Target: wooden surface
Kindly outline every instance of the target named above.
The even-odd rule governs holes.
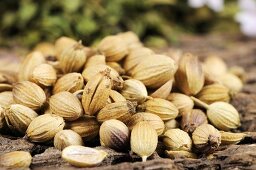
[[[95,170],[113,170],[121,169],[125,170],[130,169],[149,169],[147,170],[156,169],[252,169],[256,169],[256,85],[256,40],[248,40],[240,38],[236,38],[221,36],[193,37],[186,36],[181,38],[181,43],[170,48],[180,48],[186,52],[191,52],[198,55],[202,58],[208,54],[216,54],[223,58],[227,62],[229,66],[238,65],[244,67],[247,73],[244,89],[232,99],[232,103],[238,110],[240,112],[242,125],[237,131],[248,132],[249,136],[238,145],[223,146],[216,152],[208,157],[203,156],[199,159],[180,158],[173,160],[160,157],[161,153],[161,147],[159,147],[159,154],[156,153],[150,157],[148,161],[144,163],[140,162],[138,157],[129,153],[118,153],[110,149],[105,149],[109,154],[106,160],[99,167],[89,168]],[[61,159],[61,152],[50,146],[45,146],[31,143],[24,139],[0,135],[0,153],[13,151],[16,150],[25,150],[31,152],[33,159],[31,169],[55,169],[78,169],[69,165]],[[168,53],[169,49],[161,49],[160,52]],[[1,55],[6,55],[6,53],[2,53]]]

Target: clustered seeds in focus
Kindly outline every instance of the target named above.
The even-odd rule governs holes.
[[[109,155],[101,149],[86,147],[88,142],[98,144],[115,150],[119,152],[126,152],[131,151],[141,157],[144,162],[155,152],[159,141],[164,142],[166,157],[170,158],[183,157],[195,158],[199,155],[212,153],[221,145],[238,143],[245,137],[245,133],[233,133],[229,131],[237,128],[241,125],[238,111],[228,102],[243,86],[243,73],[239,67],[229,69],[221,58],[214,56],[207,57],[204,62],[199,61],[198,57],[190,53],[175,53],[169,56],[162,54],[157,54],[143,45],[135,34],[131,32],[127,32],[105,37],[96,47],[84,47],[82,43],[67,37],[62,37],[56,40],[55,44],[39,45],[36,49],[26,56],[20,66],[19,73],[15,82],[13,77],[8,77],[5,81],[0,83],[0,129],[9,129],[13,135],[24,136],[30,142],[51,144],[62,152],[62,158],[72,165],[80,167],[88,167],[98,165]],[[16,151],[0,155],[0,166],[19,168],[29,167],[31,163],[31,155],[27,152]]]

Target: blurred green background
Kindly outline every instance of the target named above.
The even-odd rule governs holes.
[[[64,35],[72,37],[76,39],[81,39],[85,45],[93,44],[106,35],[113,34],[123,31],[131,30],[138,34],[143,41],[149,45],[158,46],[163,46],[170,43],[178,43],[180,34],[202,34],[216,32],[220,33],[224,32],[235,33],[239,33],[239,28],[237,24],[234,20],[234,16],[238,9],[236,1],[225,1],[225,10],[217,13],[206,7],[195,9],[188,6],[187,0],[39,0],[35,1],[31,0],[1,0],[0,3],[0,46],[7,46],[18,45],[30,47],[41,41],[53,41],[57,38]]]

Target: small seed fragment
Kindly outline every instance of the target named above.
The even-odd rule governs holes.
[[[30,165],[32,160],[32,157],[29,152],[21,151],[15,151],[11,152],[0,155],[0,167],[4,167],[9,169],[10,168],[18,169],[29,168]]]
[[[105,159],[108,154],[104,151],[103,150],[99,150],[92,148],[82,146],[78,146],[74,145],[73,146],[69,146],[65,148],[62,152],[62,158],[69,163],[74,166],[79,167],[90,167],[95,166],[99,164]]]

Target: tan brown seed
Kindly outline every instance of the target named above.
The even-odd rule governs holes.
[[[60,56],[63,52],[64,51],[68,48],[69,48],[78,42],[76,41],[75,40],[68,37],[63,36],[61,37],[56,40],[54,46],[55,44],[56,58],[59,59],[60,57]]]
[[[211,125],[209,124],[203,124],[199,126],[195,129],[195,130],[192,135],[193,142],[195,147],[197,148],[199,152],[206,153],[210,153],[219,147],[219,146],[221,142],[221,135],[219,131]]]
[[[187,113],[191,111],[193,108],[194,107],[194,103],[192,99],[188,96],[181,93],[170,93],[172,94],[168,95],[167,100],[171,102],[178,108],[180,116],[183,113]]]
[[[178,121],[174,119],[172,119],[164,122],[165,126],[165,130],[163,131],[168,131],[166,130],[172,129],[179,128],[179,126],[180,126]]]
[[[56,82],[57,76],[55,69],[50,65],[48,64],[41,64],[36,67],[35,68],[33,71],[30,79],[34,82],[39,85],[48,86],[52,86]]]
[[[163,55],[155,55],[151,57],[150,57],[146,60],[142,60],[138,65],[138,66],[133,69],[131,73],[131,76],[135,79],[142,81],[145,85],[146,86],[150,88],[159,88],[173,77],[177,69],[177,66],[174,60],[167,56]]]
[[[86,55],[82,45],[81,42],[79,42],[64,50],[61,54],[59,58],[59,62],[61,69],[64,73],[76,72],[80,71],[83,67],[86,61],[87,56]]]
[[[95,54],[97,55],[94,55],[88,58],[85,65],[85,68],[92,66],[99,65],[106,65],[106,57],[103,55]]]
[[[87,83],[90,79],[94,79],[97,74],[106,70],[110,70],[109,76],[111,79],[113,86],[113,88],[118,89],[122,89],[123,87],[123,81],[122,77],[118,74],[119,73],[107,65],[99,64],[100,65],[95,65],[88,67],[83,70],[82,75]]]
[[[165,128],[164,122],[162,121],[160,117],[154,114],[145,112],[140,112],[135,114],[134,114],[129,121],[127,125],[128,125],[129,129],[132,130],[133,128],[138,122],[143,121],[148,121],[156,131],[158,135],[158,136],[162,134]]]
[[[190,137],[186,132],[179,129],[170,129],[166,131],[163,136],[164,136],[163,141],[165,145],[168,149],[175,150],[179,150],[190,151],[192,147],[192,141]]]
[[[103,123],[100,127],[99,135],[100,137],[100,142],[102,146],[105,146],[114,149],[118,151],[122,151],[127,150],[129,145],[130,133],[128,127],[122,122],[118,120],[112,119],[111,119],[104,122]]]
[[[204,112],[198,109],[193,109],[192,111],[182,114],[181,125],[181,129],[188,133],[193,133],[196,128],[202,124],[206,124],[208,123],[207,118]]]
[[[110,95],[108,101],[108,103],[113,103],[117,102],[126,101],[126,99],[118,92],[114,90],[111,90]]]
[[[67,128],[72,130],[79,134],[85,141],[89,141],[93,139],[97,136],[99,132],[100,126],[95,117],[91,116],[83,116],[76,120],[71,122],[67,122]]]
[[[103,72],[101,72],[96,75],[95,78],[88,81],[84,89],[84,92],[82,98],[82,103],[84,110],[87,115],[93,115],[105,106],[109,97],[111,89],[111,80],[109,76],[109,71],[111,71],[107,69]]]
[[[81,104],[77,97],[73,95],[73,94],[69,92],[63,91],[64,92],[60,92],[50,97],[49,101],[50,109],[52,112],[52,113],[62,117],[66,120],[71,121],[73,121],[77,119],[82,116],[83,112],[83,109]]]
[[[243,82],[235,75],[231,73],[227,73],[221,76],[220,77],[220,82],[230,90],[230,94],[233,95],[237,93],[242,90],[243,86]]]
[[[154,98],[158,98],[167,99],[167,98],[170,93],[172,89],[173,81],[173,79],[172,79],[168,81],[167,82],[156,90],[151,94],[149,95]]]
[[[192,158],[196,159],[197,158],[196,154],[195,154],[191,152],[180,150],[176,151],[170,150],[166,150],[165,153],[168,158],[175,159],[184,158],[182,159],[187,158]]]
[[[129,101],[125,101],[123,102],[119,102],[107,104],[104,108],[100,110],[97,116],[97,120],[101,123],[107,120],[114,119],[120,120],[121,121],[125,123],[129,123],[128,122],[132,116],[135,112],[135,107],[133,103]]]
[[[236,133],[228,132],[220,131],[221,137],[221,144],[225,145],[236,144],[238,143],[246,137],[246,134],[244,133]]]
[[[75,145],[81,145],[81,146],[83,145],[83,141],[81,136],[77,133],[72,130],[62,130],[60,131],[55,135],[54,140],[54,147],[60,150],[62,150],[68,146]]]
[[[13,98],[13,96],[12,91],[4,91],[6,92],[1,92],[0,95],[0,106],[3,108],[5,108],[14,103]]]
[[[235,129],[239,127],[241,125],[240,120],[239,114],[238,112],[231,104],[223,102],[215,102],[209,105],[193,97],[191,97],[196,103],[202,106],[207,109],[207,116],[211,123],[216,127],[221,130],[227,131],[231,129]]]
[[[117,71],[119,75],[124,75],[125,73],[125,71],[122,67],[118,62],[108,62],[105,64]]]
[[[99,49],[100,53],[106,56],[106,60],[109,61],[119,61],[123,58],[128,54],[128,50],[126,45],[123,41],[119,36],[107,36],[103,39],[102,39],[98,46],[98,51]]]
[[[143,103],[147,98],[148,95],[147,90],[145,86],[141,81],[134,79],[129,79],[124,81],[124,86],[122,90],[121,89],[121,93],[127,100],[131,101],[135,101],[139,103]]]
[[[129,74],[131,74],[132,70],[139,64],[141,60],[145,60],[146,58],[151,57],[154,53],[151,49],[143,47],[139,48],[137,48],[130,51],[128,55],[125,59],[124,63],[124,67],[125,71]]]
[[[0,155],[0,167],[8,168],[13,169],[20,169],[29,168],[30,165],[32,160],[32,157],[29,152],[21,151],[15,151],[11,152],[3,154]]]
[[[138,122],[134,127],[131,132],[131,138],[130,142],[131,146],[131,150],[137,154],[141,157],[143,162],[145,162],[147,158],[148,157],[153,154],[153,153],[156,149],[158,141],[158,136],[154,128],[146,121],[140,121],[142,122]]]
[[[185,53],[180,60],[178,69],[175,75],[175,82],[177,85],[177,86],[184,94],[189,95],[194,95],[198,93],[202,88],[204,84],[204,74],[201,63],[199,62],[198,57],[193,55],[189,53]]]
[[[33,110],[25,106],[18,104],[13,104],[8,108],[6,108],[4,113],[6,122],[9,128],[16,131],[20,132],[21,134],[25,134],[26,131],[29,125],[32,121],[34,119],[39,115]]]
[[[54,44],[47,42],[42,42],[38,44],[37,44],[35,48],[34,47],[34,51],[38,51],[42,53],[45,58],[55,56],[56,54]]]
[[[67,91],[73,93],[76,91],[81,90],[83,88],[84,84],[84,80],[81,74],[79,73],[69,73],[67,74],[66,74],[57,80],[57,81],[54,87],[53,92],[55,94],[62,91]]]
[[[143,110],[146,112],[152,113],[158,115],[163,121],[168,120],[176,118],[178,115],[178,110],[175,105],[168,101],[163,99],[157,98],[153,98],[155,99],[150,99],[148,100],[140,106],[142,109]]]
[[[29,125],[26,132],[26,135],[31,142],[45,142],[50,140],[53,139],[57,132],[61,131],[64,127],[65,124],[63,118],[59,116],[52,114],[43,114],[45,115],[41,115],[32,120],[32,121]]]
[[[29,80],[33,71],[35,67],[46,62],[44,57],[42,53],[37,51],[34,51],[27,55],[24,60],[21,64],[19,70],[18,77],[19,81],[22,81]]]
[[[210,104],[218,101],[229,102],[230,98],[229,93],[229,89],[224,86],[225,85],[217,84],[211,84],[213,85],[208,85],[203,87],[202,89],[196,96],[198,99],[208,104]]]
[[[213,55],[209,55],[211,56],[208,56],[205,60],[203,64],[204,69],[210,74],[215,77],[218,77],[226,73],[227,71],[227,66],[225,62],[220,57]]]
[[[37,84],[27,81],[23,81],[18,83],[13,87],[13,97],[14,101],[18,104],[21,104],[30,108],[34,110],[38,109],[41,107],[42,107],[46,100],[46,96],[44,92]]]

